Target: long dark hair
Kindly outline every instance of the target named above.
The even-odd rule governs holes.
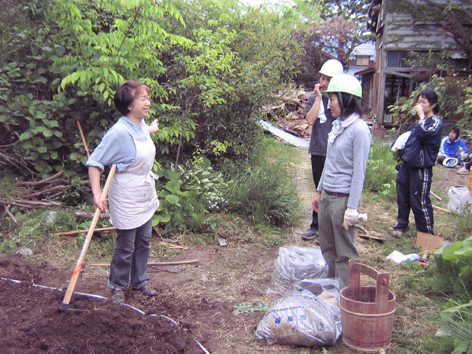
[[[436,114],[438,113],[440,108],[439,105],[438,101],[438,97],[437,93],[434,90],[430,89],[426,89],[428,90],[423,90],[419,95],[417,99],[418,100],[421,96],[427,99],[430,105],[436,104],[436,105],[433,109],[433,113]]]
[[[341,92],[335,92],[338,98],[342,111],[341,115],[344,116],[349,116],[354,113],[361,115],[361,112],[360,99],[353,95],[347,93]]]

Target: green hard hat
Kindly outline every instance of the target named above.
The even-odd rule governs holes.
[[[323,91],[322,90],[322,94],[327,95],[332,92],[341,92],[350,94],[362,99],[362,88],[360,82],[354,77],[348,74],[340,74],[332,77],[329,83],[327,90]]]

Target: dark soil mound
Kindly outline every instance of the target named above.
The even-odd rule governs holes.
[[[38,287],[31,283],[42,278],[41,272],[54,271],[54,267],[45,264],[37,265],[18,257],[2,258],[0,265],[0,277],[21,280],[21,283],[15,283],[8,280],[0,280],[0,353],[153,353],[203,353],[187,325],[176,325],[167,319],[160,316],[160,312],[170,317],[173,313],[169,309],[185,310],[185,306],[181,307],[177,304],[169,305],[166,300],[160,302],[158,298],[153,298],[153,311],[147,311],[158,315],[143,315],[131,307],[115,304],[107,299],[99,299],[88,296],[74,294],[69,308],[77,311],[58,312],[59,307],[62,303],[64,295],[63,291]]]

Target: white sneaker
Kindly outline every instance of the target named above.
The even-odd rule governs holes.
[[[469,172],[465,167],[461,167],[457,172],[457,174],[461,175],[465,175],[469,174]]]

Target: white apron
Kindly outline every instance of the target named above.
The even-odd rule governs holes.
[[[123,125],[133,138],[136,149],[136,156],[134,161],[125,171],[116,173],[110,185],[109,192],[110,221],[117,229],[128,230],[136,228],[142,225],[150,219],[159,205],[156,193],[155,184],[156,175],[151,172],[153,166],[156,150],[153,142],[147,130],[145,132],[147,138],[145,142],[141,142],[137,141],[127,127]],[[144,129],[148,129],[145,125]]]

